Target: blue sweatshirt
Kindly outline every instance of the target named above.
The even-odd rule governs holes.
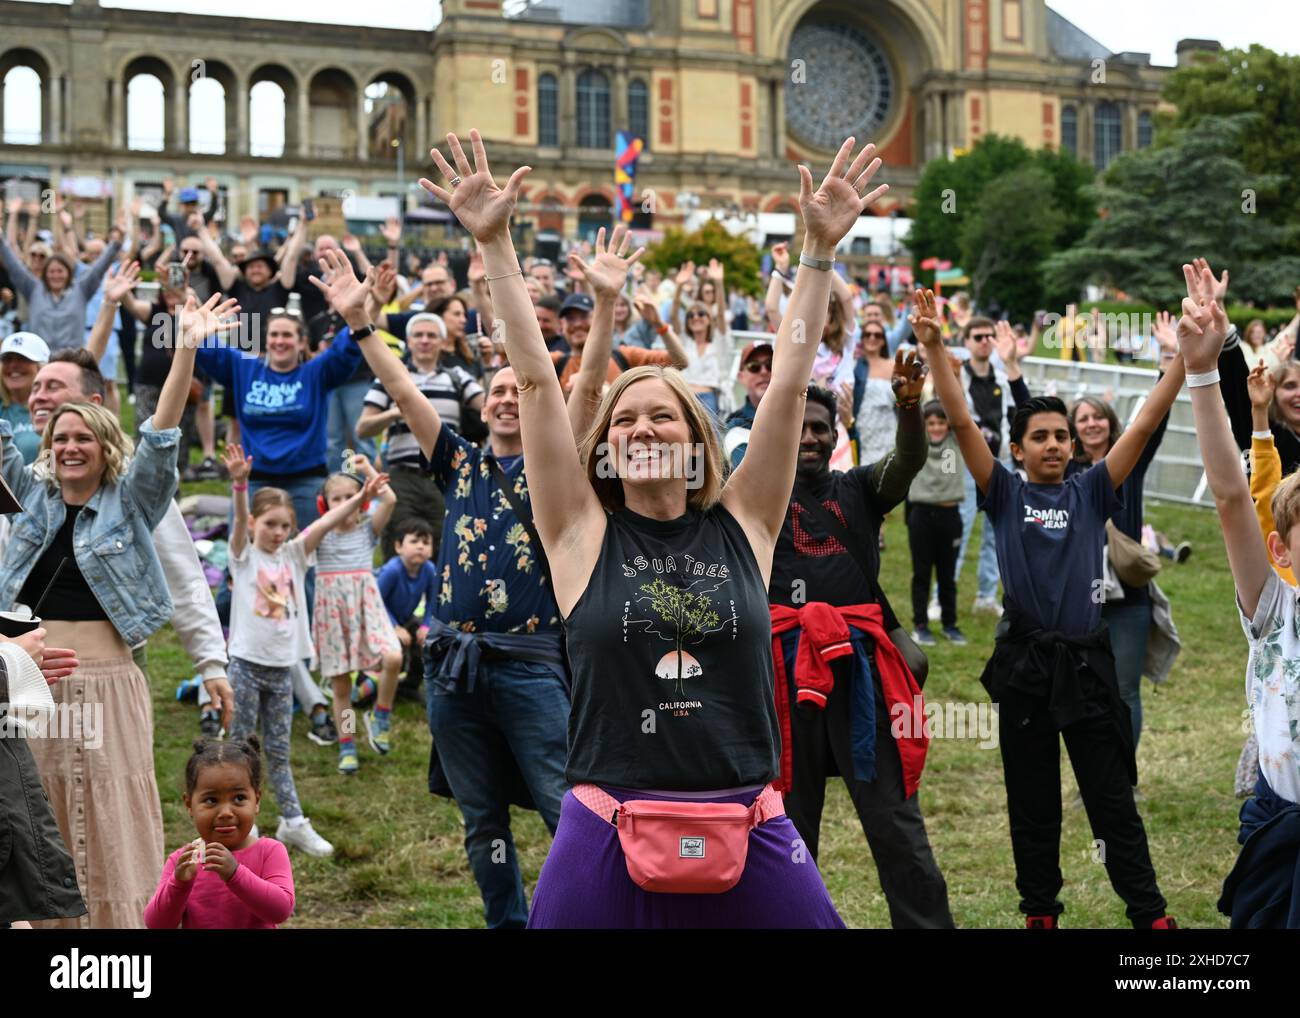
[[[261,358],[225,346],[205,346],[197,351],[197,366],[230,392],[241,431],[241,441],[246,453],[253,457],[253,476],[278,475],[298,475],[326,469],[329,391],[347,382],[363,357],[346,326],[335,338],[326,352],[288,372],[273,371]]]
[[[432,620],[438,589],[437,572],[432,562],[425,562],[415,577],[411,577],[399,556],[393,556],[375,574],[383,602],[395,626],[403,626],[412,617],[422,597],[425,601],[425,610],[422,625],[428,626]]]

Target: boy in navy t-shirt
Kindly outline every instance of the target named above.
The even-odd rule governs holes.
[[[1158,888],[1143,825],[1134,803],[1135,755],[1128,709],[1119,694],[1109,638],[1101,620],[1105,520],[1121,505],[1116,493],[1177,394],[1185,374],[1179,357],[1102,463],[1065,479],[1073,442],[1065,403],[1053,397],[1034,397],[1018,407],[1010,431],[1012,454],[1024,464],[1028,481],[997,463],[972,418],[959,382],[947,366],[933,292],[914,294],[913,329],[935,366],[934,383],[994,530],[1006,608],[994,652],[981,678],[998,708],[999,733],[1020,904],[1029,928],[1055,928],[1061,911],[1059,739],[1063,736],[1094,835],[1105,846],[1105,866],[1135,928],[1169,928],[1175,925]]]

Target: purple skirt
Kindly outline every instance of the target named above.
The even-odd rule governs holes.
[[[837,913],[815,863],[789,818],[783,815],[763,823],[751,831],[745,870],[737,886],[722,894],[670,894],[645,892],[630,879],[616,828],[579,802],[570,791],[564,795],[558,828],[535,889],[528,925],[532,929],[595,928],[673,929],[786,928],[844,929],[844,925]],[[754,793],[721,797],[710,801],[752,803]],[[631,798],[675,801],[675,797],[635,792]],[[602,785],[618,799],[627,799],[628,793]]]

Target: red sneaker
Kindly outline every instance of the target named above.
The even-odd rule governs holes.
[[[1047,916],[1029,916],[1026,920],[1026,929],[1058,929],[1057,917],[1049,915]]]
[[[1151,929],[1177,929],[1179,927],[1174,917],[1167,915],[1151,923]]]

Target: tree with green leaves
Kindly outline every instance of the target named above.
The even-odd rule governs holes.
[[[970,276],[972,294],[977,307],[999,312],[1020,320],[1028,320],[1043,303],[1044,294],[1042,265],[1053,252],[1063,226],[1064,214],[1056,207],[1052,180],[1041,170],[1030,166],[997,177],[985,187],[973,212],[964,218],[960,235],[961,263]]]
[[[669,228],[661,241],[649,247],[643,259],[644,264],[667,277],[688,261],[700,265],[707,264],[713,258],[724,264],[726,286],[754,296],[760,296],[762,292],[759,272],[760,266],[760,252],[746,237],[731,235],[719,221],[711,219],[697,230],[689,233],[678,228]]]
[[[677,665],[677,690],[679,694],[684,693],[683,648],[688,639],[699,640],[707,633],[719,627],[720,618],[708,596],[670,585],[660,578],[656,578],[653,582],[641,585],[640,589],[650,597],[650,607],[666,623],[671,626]]]
[[[1045,149],[1031,151],[1021,140],[988,134],[969,151],[953,159],[933,160],[926,165],[914,194],[911,231],[906,243],[913,254],[913,269],[922,284],[933,283],[933,273],[920,269],[920,262],[932,256],[955,263],[972,273],[975,259],[962,238],[974,235],[966,225],[975,216],[988,223],[988,213],[980,213],[982,195],[992,182],[1028,169],[1036,172],[1049,182],[1054,228],[1050,249],[1069,247],[1082,236],[1096,215],[1096,206],[1089,201],[1084,189],[1092,181],[1093,171],[1069,153]],[[994,197],[1004,212],[1011,211],[1007,234],[1014,234],[1016,225],[1038,234],[1040,225],[1029,221],[1028,211],[1005,206],[1005,190]],[[1041,281],[1041,260],[1021,266],[1024,277]],[[1016,298],[1015,305],[1027,305],[1030,311],[1043,306],[1047,296]],[[991,290],[985,295],[1007,306],[1006,297]],[[1036,179],[1036,193],[1042,191]]]
[[[1242,138],[1255,114],[1203,118],[1196,128],[1171,131],[1162,146],[1118,157],[1090,193],[1102,211],[1078,246],[1050,257],[1046,266],[1049,286],[1078,292],[1090,284],[1122,289],[1132,297],[1166,307],[1177,306],[1182,295],[1180,266],[1195,255],[1211,257],[1216,267],[1230,270],[1234,297],[1264,305],[1288,302],[1300,273],[1300,258],[1296,258],[1296,230],[1259,215],[1260,204],[1276,197],[1282,182],[1280,175],[1251,172],[1241,163]]]
[[[1237,158],[1246,170],[1258,174],[1286,171],[1300,164],[1300,56],[1279,54],[1256,43],[1247,50],[1234,49],[1199,56],[1188,66],[1175,69],[1167,80],[1163,96],[1177,108],[1175,114],[1161,118],[1156,142],[1163,145],[1172,131],[1195,128],[1207,117],[1226,117],[1249,112],[1256,118],[1247,122],[1238,138]],[[1275,197],[1256,213],[1279,223],[1300,220],[1300,176],[1286,172]]]

